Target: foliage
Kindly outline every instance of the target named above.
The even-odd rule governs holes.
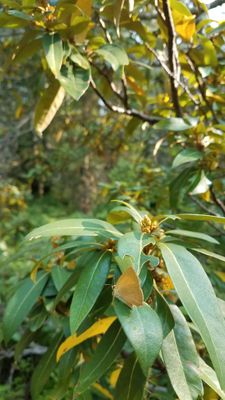
[[[8,371],[8,360],[3,357],[9,376],[14,373],[14,398],[32,395],[33,399],[88,398],[144,399],[207,399],[209,387],[213,394],[225,399],[224,308],[224,281],[223,262],[225,209],[224,200],[224,24],[210,20],[207,7],[199,1],[124,1],[60,0],[56,1],[6,0],[0,6],[2,61],[0,69],[2,88],[0,98],[2,113],[0,126],[1,176],[0,212],[2,224],[1,229],[1,301],[8,304],[4,313],[2,351],[15,350],[16,362],[21,364],[22,375]],[[125,286],[118,297],[119,276],[132,281],[134,293],[143,293],[145,303],[130,307]],[[6,398],[11,381],[4,377],[2,390]],[[26,243],[17,248],[16,244],[31,230]],[[136,278],[124,274],[132,265]],[[31,388],[20,382],[22,377],[31,382]],[[29,275],[18,285],[18,279],[32,271]],[[26,359],[26,351],[31,351],[30,359]],[[36,366],[31,376],[32,361]],[[116,199],[121,202],[107,204]]]

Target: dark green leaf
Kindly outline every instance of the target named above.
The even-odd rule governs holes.
[[[34,284],[31,279],[27,278],[23,281],[21,285],[14,295],[10,300],[6,308],[3,323],[3,329],[5,340],[9,340],[13,335],[22,322],[26,317],[36,302],[42,291],[47,281],[48,277],[48,273],[44,272],[38,272],[37,279]]]
[[[122,349],[124,345],[126,338],[120,325],[118,321],[115,321],[104,335],[97,347],[90,361],[81,367],[79,380],[75,390],[76,393],[84,392],[90,385],[94,383],[108,370],[110,366]]]
[[[146,382],[146,378],[143,373],[135,354],[133,354],[127,359],[126,359],[123,367],[118,379],[115,391],[115,399],[120,400],[142,400],[143,398],[144,390]]]
[[[56,366],[56,353],[59,345],[62,339],[63,335],[62,333],[58,333],[52,340],[51,346],[49,347],[47,351],[41,359],[34,371],[32,376],[31,383],[31,389],[32,399],[35,400],[37,399],[41,391],[45,385],[48,381],[50,375]]]
[[[94,253],[90,253],[87,263],[81,274],[75,289],[70,310],[70,324],[71,334],[75,333],[92,308],[96,301],[104,285],[109,271],[111,259],[111,254],[105,253],[96,252]]]

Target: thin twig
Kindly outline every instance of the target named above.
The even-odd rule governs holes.
[[[135,117],[152,125],[160,120],[160,118],[156,117],[151,117],[137,110],[131,109],[125,109],[127,108],[117,106],[112,104],[107,100],[104,97],[98,89],[93,79],[91,79],[90,84],[92,88],[97,95],[102,101],[107,108],[111,111],[120,114],[122,114]]]
[[[220,209],[225,216],[225,204],[218,198],[217,197],[213,187],[213,185],[211,185],[209,191],[210,189],[210,193],[213,201]]]
[[[148,43],[145,43],[146,48],[152,53],[160,64],[167,74],[175,80],[176,80],[177,84],[181,86],[183,90],[184,90],[195,105],[199,105],[199,101],[195,99],[195,98],[192,94],[189,89],[181,80],[177,80],[177,77],[173,75],[169,68],[164,61],[160,58],[158,54],[154,49],[150,47]]]

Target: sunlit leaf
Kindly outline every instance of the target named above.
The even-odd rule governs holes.
[[[40,134],[49,126],[63,102],[65,94],[65,90],[59,83],[56,79],[52,82],[51,82],[41,95],[35,109],[34,122],[34,126],[37,132]]]
[[[89,328],[86,331],[79,335],[73,335],[68,337],[60,346],[57,352],[57,362],[61,358],[63,354],[68,351],[72,348],[78,345],[84,341],[97,335],[103,334],[104,333],[108,330],[109,326],[113,323],[116,318],[117,317],[109,317],[98,320],[97,322],[96,322]]]

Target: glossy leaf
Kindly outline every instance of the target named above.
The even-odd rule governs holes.
[[[96,253],[91,253],[77,283],[74,293],[70,309],[70,325],[71,333],[75,333],[95,303],[104,285],[109,271],[111,259],[111,254],[106,253],[94,252]]]
[[[103,57],[105,61],[109,62],[114,70],[116,71],[120,66],[128,65],[129,64],[129,60],[126,51],[121,47],[117,45],[113,44],[106,44],[94,52]]]
[[[143,249],[147,244],[151,243],[155,244],[155,239],[149,235],[147,235],[141,232],[136,231],[134,232],[130,232],[125,234],[119,239],[117,248],[118,254],[121,258],[122,258],[127,255],[133,257],[135,270],[139,276],[143,262],[142,255]]]
[[[145,376],[147,376],[150,368],[159,353],[162,343],[163,336],[161,323],[159,318],[155,311],[146,303],[142,306],[130,308],[118,300],[115,300],[114,307],[118,318],[126,335],[133,347]]]
[[[63,61],[64,53],[62,41],[60,37],[57,33],[53,33],[49,34],[46,34],[43,39],[43,45],[45,53],[46,58],[50,69],[55,77],[58,77]]]
[[[87,219],[73,219],[59,220],[55,222],[45,225],[35,229],[27,235],[26,239],[29,240],[37,239],[41,237],[62,236],[94,236],[101,235],[107,237],[117,238],[123,235],[118,230],[107,222],[96,219]]]
[[[204,341],[220,381],[222,388],[225,386],[224,378],[225,374],[225,350],[222,344],[225,339],[225,323],[214,292],[210,282],[205,272],[200,263],[191,253],[181,246],[173,244],[164,244],[160,243],[160,248],[169,273],[171,277],[177,292],[184,306],[194,323],[197,327]]]
[[[56,352],[63,335],[62,333],[58,333],[52,340],[52,342],[46,353],[44,355],[39,362],[33,373],[31,381],[31,389],[32,399],[35,400],[37,399],[41,391],[47,382],[51,373],[54,369],[56,365]]]
[[[13,335],[22,322],[27,316],[30,311],[36,302],[42,291],[47,281],[48,277],[48,273],[44,272],[39,272],[35,283],[34,284],[30,278],[26,278],[22,283],[13,296],[9,301],[5,313],[3,323],[3,329],[5,340],[8,341]]]
[[[199,357],[188,325],[183,315],[177,306],[171,306],[171,310],[175,321],[175,325],[173,329],[163,341],[162,352],[163,357],[169,377],[170,377],[171,383],[180,400],[189,400],[196,399],[203,394],[203,388],[201,380],[193,367],[198,368],[199,366]]]
[[[51,123],[62,104],[65,96],[65,91],[63,87],[59,83],[56,79],[55,81],[51,82],[41,95],[37,103],[35,108],[34,123],[34,127],[39,134],[42,134],[50,124]]]
[[[196,161],[202,158],[202,153],[196,150],[190,149],[186,149],[184,150],[183,150],[179,153],[178,153],[173,162],[172,167],[175,168],[179,167],[181,165],[192,162]]]
[[[85,331],[79,335],[73,335],[68,337],[60,346],[57,352],[57,361],[68,351],[81,343],[93,337],[104,333],[108,330],[109,326],[113,323],[116,318],[117,317],[108,317],[101,319],[96,322],[89,328]]]
[[[115,398],[118,400],[142,400],[143,398],[144,390],[146,382],[146,378],[134,353],[126,359],[123,367],[118,379],[115,390]]]
[[[166,232],[171,235],[175,235],[187,237],[194,238],[210,242],[210,243],[219,244],[219,243],[217,240],[210,236],[201,232],[196,232],[187,230],[177,229],[173,229],[175,230],[170,230]]]
[[[60,83],[68,94],[75,100],[79,100],[84,93],[85,93],[89,86],[91,76],[90,69],[85,69],[68,63],[64,65],[63,65],[61,69],[60,73],[58,76]]]
[[[85,391],[91,384],[96,382],[108,369],[122,349],[124,345],[126,338],[120,325],[118,321],[115,321],[110,327],[101,340],[96,349],[90,361],[85,364],[81,367],[80,373],[79,380],[75,389],[75,393],[80,393]]]

